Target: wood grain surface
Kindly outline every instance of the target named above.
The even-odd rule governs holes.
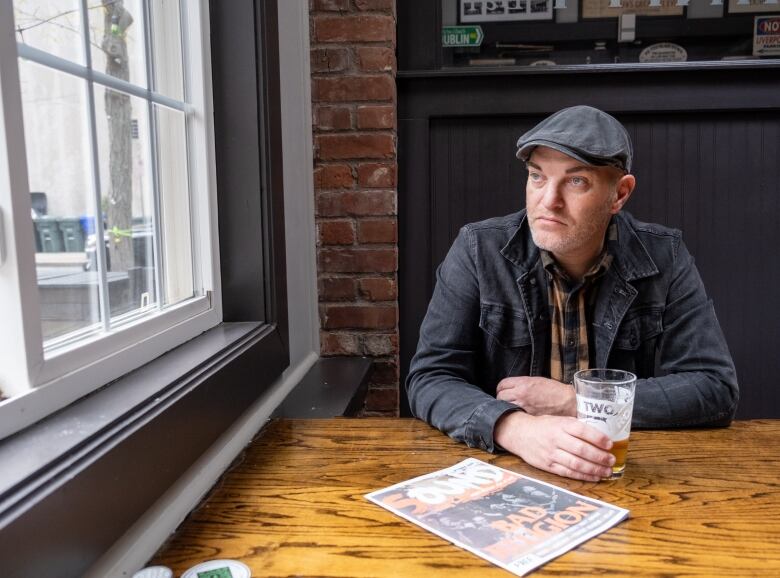
[[[247,449],[241,461],[227,473],[151,562],[171,567],[177,577],[194,564],[217,558],[240,559],[252,569],[254,577],[474,577],[512,575],[365,500],[365,493],[474,457],[631,510],[629,519],[533,572],[534,576],[635,576],[702,577],[780,576],[780,421],[742,421],[726,429],[632,432],[626,475],[621,480],[593,483],[570,480],[541,472],[511,455],[493,455],[458,444],[416,419],[341,419],[279,420],[271,422]]]

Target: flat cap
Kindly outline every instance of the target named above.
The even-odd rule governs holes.
[[[598,109],[588,106],[581,105],[563,109],[550,116],[520,137],[517,143],[518,150],[516,156],[526,162],[536,146],[544,146],[557,150],[586,164],[598,166],[614,166],[627,172],[631,170],[633,152],[630,138],[625,128],[617,119]]]

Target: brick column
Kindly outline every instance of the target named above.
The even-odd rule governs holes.
[[[396,100],[395,77],[395,0],[310,0],[312,85],[318,268],[322,356],[365,355],[375,359],[364,415],[397,415],[398,397],[397,210]]]

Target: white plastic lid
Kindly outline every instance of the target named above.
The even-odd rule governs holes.
[[[133,578],[173,578],[173,572],[171,569],[164,566],[150,566],[152,567],[147,567],[133,574]]]
[[[189,569],[183,574],[181,578],[251,578],[251,569],[245,564],[235,560],[223,560],[212,560],[197,565]]]

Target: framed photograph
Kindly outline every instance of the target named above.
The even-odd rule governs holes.
[[[677,0],[631,0],[582,0],[582,19],[609,18],[617,18],[623,14],[634,14],[642,16],[679,16],[683,15],[684,6],[677,6]]]
[[[544,20],[553,20],[553,0],[459,0],[459,15],[461,23]]]
[[[728,14],[743,13],[760,13],[773,12],[780,13],[780,3],[767,3],[766,0],[728,0]]]

